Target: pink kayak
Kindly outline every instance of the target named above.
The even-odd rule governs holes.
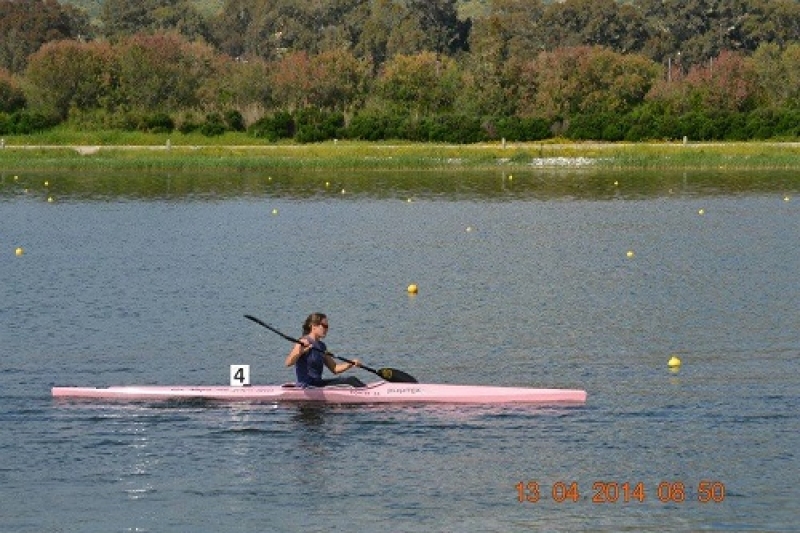
[[[508,387],[412,383],[395,383],[380,381],[361,388],[346,386],[331,386],[323,388],[301,388],[292,384],[269,386],[121,386],[103,388],[87,387],[52,387],[52,395],[56,398],[96,399],[127,401],[199,399],[206,400],[252,402],[319,402],[335,404],[445,403],[456,404],[501,404],[512,403],[545,404],[562,403],[581,404],[586,401],[587,393],[582,390],[522,388]]]

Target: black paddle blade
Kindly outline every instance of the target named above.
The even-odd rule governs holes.
[[[387,382],[404,383],[418,383],[417,379],[410,375],[400,370],[391,368],[382,368],[377,370],[376,374],[377,374]]]

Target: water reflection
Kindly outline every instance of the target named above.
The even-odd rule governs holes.
[[[298,405],[296,410],[291,417],[292,422],[299,426],[299,429],[304,429],[317,428],[323,426],[325,422],[325,417],[326,407],[324,406],[310,404],[308,405]]]
[[[312,170],[264,172],[184,172],[156,173],[28,172],[21,174],[0,172],[0,199],[27,197],[48,201],[81,200],[114,201],[123,199],[178,200],[190,199],[196,201],[246,197],[277,197],[301,199],[356,199],[375,198],[464,200],[559,199],[599,200],[664,197],[675,195],[732,195],[748,193],[774,193],[784,195],[800,190],[800,175],[791,171],[620,171],[593,169],[525,169],[510,173],[506,171],[454,170],[396,171],[316,171]]]

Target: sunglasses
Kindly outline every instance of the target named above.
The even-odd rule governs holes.
[[[319,325],[323,327],[323,328],[327,330],[329,327],[330,326],[326,323],[320,323]]]

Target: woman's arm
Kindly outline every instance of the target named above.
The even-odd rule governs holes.
[[[344,372],[352,368],[360,365],[360,361],[356,359],[352,363],[342,362],[338,364],[330,354],[326,352],[324,358],[325,364],[330,371],[335,374],[339,374]]]
[[[302,338],[300,343],[296,343],[288,354],[286,359],[285,364],[288,367],[295,365],[298,359],[310,349],[310,345],[306,344]]]

